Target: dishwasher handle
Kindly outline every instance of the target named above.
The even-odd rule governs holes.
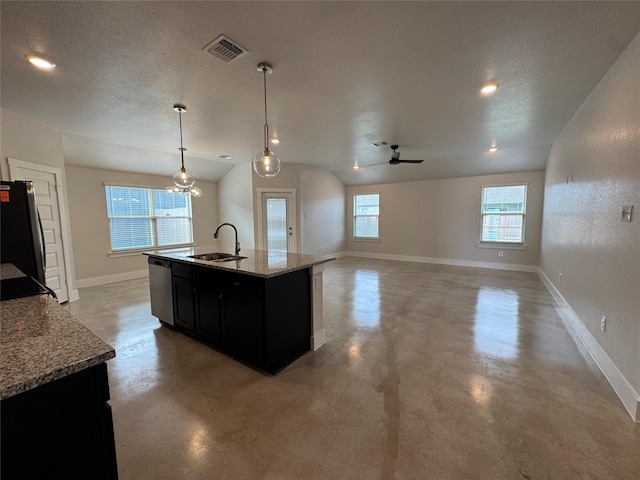
[[[171,268],[171,265],[169,261],[153,258],[149,258],[148,262],[149,264],[166,268]]]

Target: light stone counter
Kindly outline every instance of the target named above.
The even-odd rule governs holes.
[[[11,263],[2,263],[0,266],[0,279],[9,279],[16,278],[25,277],[26,275],[14,265]]]
[[[310,341],[312,350],[318,350],[326,341],[326,336],[323,319],[323,278],[324,264],[336,258],[330,256],[326,257],[300,254],[274,254],[261,250],[242,249],[240,255],[247,258],[236,261],[219,262],[198,260],[189,256],[214,252],[233,253],[232,250],[209,246],[169,249],[144,252],[148,256],[173,261],[177,261],[192,265],[228,271],[265,278],[269,278],[304,269],[309,269],[311,278],[312,335]]]
[[[104,362],[115,357],[115,350],[92,331],[47,295],[38,295],[0,302],[0,399],[7,398]]]
[[[181,262],[228,271],[235,271],[249,275],[268,278],[325,263],[335,259],[335,257],[328,257],[299,254],[274,254],[266,251],[245,249],[241,250],[240,255],[247,258],[223,262],[206,261],[190,258],[188,256],[213,252],[234,253],[231,250],[208,246],[198,247],[149,251],[144,254],[154,257]]]

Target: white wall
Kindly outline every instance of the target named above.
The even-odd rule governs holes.
[[[60,179],[61,183],[60,190],[63,197],[64,212],[60,212],[62,217],[69,219],[69,199],[67,193],[67,183],[61,134],[43,125],[18,116],[5,110],[0,110],[0,170],[2,180],[11,180],[9,172],[8,158],[10,158],[61,169]],[[67,284],[70,298],[75,298],[77,294],[76,287],[74,261],[73,254],[65,255]],[[69,224],[62,222],[63,247],[65,252],[73,252],[73,243]]]
[[[133,186],[164,188],[172,182],[169,177],[67,166],[68,192],[71,229],[75,249],[74,254],[77,280],[81,285],[109,280],[103,277],[126,278],[126,274],[147,271],[147,257],[141,254],[111,258],[108,253],[111,249],[106,204],[104,182]],[[215,182],[197,181],[197,185],[203,192],[202,197],[193,199],[192,204],[194,243],[204,245],[211,245],[213,241],[213,233],[218,221],[218,188]]]
[[[553,144],[547,166],[541,259],[542,271],[567,303],[585,342],[608,375],[617,375],[606,371],[609,359],[635,392],[637,400],[640,390],[640,33],[630,44]],[[634,205],[634,217],[631,223],[621,222],[622,205]],[[600,330],[601,315],[607,316],[606,332]],[[640,422],[640,410],[635,418]]]
[[[344,250],[345,224],[345,187],[339,179],[329,171],[316,167],[300,165],[300,186],[301,252],[306,254],[317,255],[322,255],[339,253]]]
[[[250,163],[245,163],[236,166],[221,179],[218,184],[219,216],[219,223],[227,222],[235,225],[238,231],[238,238],[242,248],[253,249],[254,245],[253,195],[252,186],[252,167]],[[232,229],[225,227],[220,230],[220,245],[226,248],[233,248],[234,242],[234,235]]]
[[[537,266],[539,261],[539,247],[543,200],[544,171],[519,173],[364,186],[347,187],[346,251],[362,254],[393,255],[441,260],[447,264],[450,259],[460,263],[484,263],[504,268],[511,266]],[[528,183],[525,234],[526,250],[479,248],[481,221],[480,210],[482,185],[518,183]],[[356,241],[352,239],[353,221],[353,194],[380,193],[379,243]],[[504,257],[498,255],[502,250]]]
[[[1,136],[0,147],[2,180],[10,180],[7,157],[61,169],[64,174],[64,159],[61,134],[56,131],[42,125],[15,115],[5,110],[0,110],[0,125]]]

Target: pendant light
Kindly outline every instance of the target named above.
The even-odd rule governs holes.
[[[266,79],[267,73],[272,73],[273,69],[271,65],[267,63],[259,63],[257,70],[263,73],[264,97],[264,115],[265,119],[264,132],[264,150],[255,156],[253,163],[253,170],[260,176],[266,178],[271,178],[276,176],[279,172],[281,168],[281,161],[269,148],[269,134],[267,118],[267,102]]]
[[[184,168],[184,152],[187,149],[183,147],[182,124],[181,115],[186,111],[186,107],[181,104],[174,104],[173,109],[179,114],[180,124],[180,141],[181,167],[173,176],[174,185],[166,188],[168,193],[177,194],[184,196],[190,195],[194,197],[199,197],[203,194],[199,188],[195,186],[195,179],[192,173]]]

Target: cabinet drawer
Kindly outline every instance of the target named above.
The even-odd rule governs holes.
[[[228,273],[221,277],[220,282],[221,287],[228,291],[237,291],[249,295],[262,296],[264,291],[264,279],[259,277],[232,273]]]
[[[172,275],[181,277],[191,279],[192,275],[191,265],[186,264],[178,262],[172,262]]]

